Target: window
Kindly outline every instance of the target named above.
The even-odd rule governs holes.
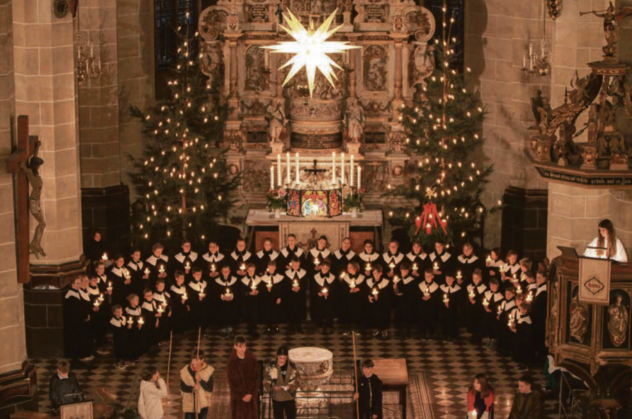
[[[457,67],[459,70],[463,70],[464,62],[464,24],[465,0],[447,0],[448,19],[455,18],[451,33],[451,37],[456,39],[455,52]],[[422,0],[426,8],[430,10],[435,18],[436,22],[435,40],[441,40],[441,32],[443,15],[442,10],[444,0]]]

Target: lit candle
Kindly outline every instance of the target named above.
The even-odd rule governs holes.
[[[379,291],[377,287],[374,287],[372,290],[372,295],[376,296],[377,294],[378,296]]]
[[[270,291],[273,285],[272,279],[271,279],[267,281],[266,285],[268,289],[268,291]]]
[[[281,186],[282,173],[281,164],[281,155],[279,154],[277,154],[277,165],[278,173],[277,180],[278,186]]]
[[[533,296],[532,293],[528,293],[526,297],[526,301],[529,302],[531,302],[533,300]]]
[[[336,181],[336,153],[334,152],[332,152],[332,183],[336,184],[335,183]]]
[[[469,297],[470,299],[474,299],[475,298],[475,294],[474,289],[473,287],[472,289],[469,293]]]
[[[102,301],[104,300],[104,295],[101,293],[98,298],[101,302]]]
[[[145,277],[146,276],[150,274],[150,270],[147,268],[145,268],[144,273]]]
[[[124,268],[123,270],[123,274],[126,279],[130,279],[131,275],[128,269]]]
[[[204,298],[205,296],[205,289],[201,289],[199,296],[200,298]]]
[[[189,273],[190,269],[191,269],[191,265],[189,261],[188,260],[185,264],[185,273]]]
[[[358,164],[357,173],[357,186],[358,192],[361,188],[361,168]]]
[[[341,153],[341,184],[344,184],[345,182],[345,153]]]
[[[444,293],[443,296],[443,302],[446,303],[449,301],[449,297],[447,293]]]
[[[433,266],[433,270],[438,271],[439,267],[437,262],[434,262]]]
[[[350,174],[349,176],[350,186],[353,187],[354,181],[353,175],[354,163],[354,155],[352,154],[350,158]]]
[[[100,300],[98,299],[96,299],[94,303],[95,308],[96,307],[99,307],[100,303]]]
[[[516,287],[516,294],[521,294],[523,292],[521,287],[522,286],[518,285]]]
[[[293,280],[293,288],[297,288],[299,285],[298,281],[295,277]]]
[[[101,258],[103,261],[107,261],[108,259],[107,253],[104,253]]]
[[[328,292],[328,288],[327,287],[323,287],[321,291],[321,293],[325,296],[327,296]]]
[[[340,275],[340,279],[344,279],[344,278],[346,275],[345,271],[344,273],[343,271]]]
[[[254,281],[254,280],[251,281],[251,285],[250,287],[252,291],[256,291],[257,287],[257,285]]]
[[[503,310],[503,306],[501,306],[503,305],[499,306],[497,312],[499,316],[501,314]]]
[[[485,262],[490,263],[492,263],[492,255],[487,255],[487,259],[485,259]]]
[[[482,303],[483,305],[483,306],[487,307],[489,304],[489,300],[488,302],[487,298],[485,298]]]
[[[227,286],[225,294],[227,298],[228,297],[232,296],[232,291],[231,293],[230,287],[229,289]]]
[[[314,258],[314,265],[317,266],[320,264],[319,258]]]
[[[214,272],[216,271],[216,266],[213,262],[211,265],[211,272],[215,273]]]
[[[432,232],[432,227],[430,223],[427,223],[425,227],[426,231],[426,234],[431,234]]]
[[[356,286],[355,280],[353,279],[351,279],[350,286],[351,289],[354,289]]]
[[[412,267],[413,272],[414,271],[418,271],[418,266],[415,262]]]
[[[296,156],[296,183],[298,184],[300,180],[299,179],[299,154],[297,151]]]
[[[182,303],[185,303],[188,298],[188,295],[185,293],[183,293],[181,299],[182,297]]]
[[[159,305],[158,309],[157,310],[158,313],[163,313],[164,311],[163,307],[161,306],[163,305]]]
[[[287,165],[286,182],[289,185],[291,182],[290,171],[291,173],[290,167],[291,163],[290,162],[290,154],[288,151],[286,154]]]
[[[424,297],[428,297],[430,295],[428,287],[426,287],[423,291]]]
[[[274,189],[274,168],[272,165],[270,168],[270,189]]]
[[[112,282],[110,281],[108,284],[107,291],[111,292],[113,288],[112,286]]]
[[[243,262],[240,266],[240,270],[243,271],[245,271],[246,267],[246,266]]]
[[[367,263],[365,267],[365,271],[371,271],[372,267],[371,268],[371,263],[369,263],[371,262]]]
[[[165,270],[164,265],[160,265],[159,269],[159,273],[162,274],[166,271]]]
[[[142,326],[144,324],[144,320],[143,317],[139,317],[138,322],[138,324]]]
[[[513,275],[512,282],[518,282],[518,280],[516,274],[514,273]]]
[[[462,280],[462,275],[461,271],[458,271],[456,277],[456,278],[460,280],[461,278]]]

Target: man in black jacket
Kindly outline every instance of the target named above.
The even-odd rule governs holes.
[[[532,387],[534,386],[533,379],[528,375],[523,375],[519,380],[519,389],[514,399],[511,411],[508,419],[544,419],[544,399],[542,393],[537,389]]]
[[[49,387],[49,396],[54,413],[58,411],[59,407],[63,404],[81,401],[83,397],[81,388],[74,373],[70,372],[70,367],[69,363],[65,361],[58,362],[57,372],[51,377]]]
[[[382,419],[382,382],[377,375],[373,374],[374,363],[371,359],[367,359],[362,362],[362,368],[363,374],[358,381],[358,393],[355,394],[355,399],[358,400],[359,404],[360,419]]]

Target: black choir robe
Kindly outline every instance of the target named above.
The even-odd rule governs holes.
[[[380,259],[380,262],[383,268],[383,276],[392,279],[396,276],[401,276],[400,271],[400,264],[404,261],[405,255],[401,252],[398,251],[396,254],[392,254],[389,250],[388,252],[383,253]],[[372,274],[367,273],[367,277]]]
[[[71,288],[66,292],[63,303],[64,327],[65,358],[78,359],[87,357],[91,355],[93,351],[93,336],[90,330],[90,320],[91,316],[90,303],[83,299],[80,292]]]
[[[156,334],[158,342],[165,342],[169,340],[170,336],[170,332],[172,329],[172,305],[170,292],[164,291],[160,292],[156,291],[153,294],[154,305],[158,311],[159,307],[163,312],[160,319]]]
[[[249,326],[254,326],[259,323],[258,319],[260,310],[261,290],[264,286],[260,277],[256,276],[251,277],[247,275],[239,280],[240,287],[242,318]],[[252,294],[256,291],[256,295]]]
[[[472,275],[475,269],[479,269],[483,270],[484,266],[484,261],[480,258],[472,253],[468,258],[462,254],[457,257],[454,269],[457,271],[455,274],[456,275],[459,271],[462,275],[464,287],[472,283]]]
[[[418,321],[421,331],[431,331],[435,328],[437,321],[437,315],[441,303],[442,295],[440,291],[439,286],[433,279],[431,282],[423,281],[418,284],[419,294],[419,314]],[[430,299],[425,300],[426,295]]]
[[[406,253],[406,258],[411,265],[411,275],[415,277],[419,277],[423,278],[425,270],[431,268],[431,264],[430,262],[429,255],[422,250],[420,253],[416,254],[411,251],[407,255]]]
[[[442,284],[445,282],[445,274],[449,271],[454,268],[455,264],[455,258],[449,252],[445,250],[439,255],[435,250],[429,256],[431,269],[440,271],[442,273],[439,275],[435,275],[434,279],[437,283]],[[438,269],[434,269],[436,265]],[[423,281],[423,275],[421,275],[422,279]]]
[[[359,273],[352,275],[346,272],[340,284],[340,319],[341,323],[355,325],[366,325],[365,316],[365,311],[367,303],[367,293],[363,284],[365,280],[365,276]]]
[[[145,287],[149,287],[149,279],[150,269],[146,267],[144,262],[140,260],[137,263],[131,260],[125,265],[130,275],[131,279],[131,283],[130,292],[142,296]]]
[[[210,284],[211,290],[211,300],[209,300],[210,305],[215,308],[213,311],[213,323],[222,327],[231,327],[240,322],[241,308],[241,294],[240,285],[236,276],[231,275],[225,278],[220,275]],[[232,300],[223,299],[221,296],[232,295]]]
[[[290,264],[292,259],[296,256],[300,261],[302,267],[306,260],[306,254],[301,247],[296,246],[292,249],[288,246],[287,246],[280,250],[280,256],[277,260],[277,272],[283,272],[286,270],[291,268]]]
[[[502,304],[505,300],[504,295],[500,291],[494,292],[490,289],[487,289],[484,294],[484,299],[489,303],[487,307],[488,311],[483,308],[484,328],[483,335],[497,340],[497,325],[496,327],[498,313],[501,308]]]
[[[145,323],[143,327],[144,333],[147,340],[150,346],[156,345],[160,342],[159,338],[158,333],[159,328],[162,321],[162,317],[157,317],[158,312],[157,311],[158,306],[154,300],[150,301],[144,300],[141,305],[142,315]]]
[[[110,304],[106,302],[105,294],[102,294],[98,286],[93,287],[89,285],[86,291],[89,295],[91,306],[90,327],[96,342],[101,343],[104,341],[107,330],[108,319],[111,314],[111,308]],[[98,300],[98,306],[94,305]]]
[[[533,335],[535,346],[540,356],[543,356],[546,352],[545,338],[546,334],[547,308],[547,284],[546,282],[535,289],[535,290],[531,307],[531,316],[533,323]]]
[[[503,265],[504,273],[501,273],[501,279],[502,279],[500,287],[503,292],[507,288],[511,286],[515,287],[516,283],[514,280],[514,276],[515,274],[515,279],[519,280],[520,276],[521,269],[519,263],[517,262],[512,265],[507,264]]]
[[[372,270],[373,266],[378,263],[381,256],[379,253],[375,252],[369,254],[363,251],[358,256],[360,267],[359,273],[366,275],[372,275]]]
[[[498,320],[497,325],[498,349],[502,352],[507,352],[513,349],[513,334],[508,325],[510,319],[515,319],[518,312],[518,309],[516,303],[515,298],[504,301],[501,305],[502,308],[499,316],[497,316]]]
[[[273,275],[267,273],[261,277],[263,284],[261,289],[260,308],[261,322],[269,326],[281,323],[286,320],[286,304],[287,288],[284,275],[275,272]]]
[[[222,266],[226,265],[230,265],[230,261],[226,258],[224,254],[217,252],[213,253],[207,252],[202,257],[201,263],[206,277],[210,278],[210,282],[217,278],[221,277],[221,270]]]
[[[188,329],[190,322],[190,312],[189,297],[187,293],[187,288],[184,284],[181,286],[174,284],[171,285],[169,293],[171,297],[170,301],[171,311],[171,323],[173,331],[177,334],[185,331]]]
[[[149,342],[145,333],[146,322],[140,327],[139,320],[142,314],[142,310],[140,306],[133,307],[129,306],[125,308],[125,316],[129,326],[131,323],[131,327],[128,329],[129,333],[130,346],[133,348],[134,358],[137,358],[146,353],[149,347]]]
[[[469,329],[472,334],[473,339],[480,340],[483,335],[485,324],[485,312],[483,306],[483,302],[485,298],[485,291],[487,291],[487,286],[480,281],[479,285],[470,284],[465,288],[467,294],[466,296],[467,300],[465,312],[467,316]]]
[[[403,278],[398,277],[393,280],[393,286],[395,305],[395,321],[397,325],[410,328],[411,324],[416,320],[418,312],[418,305],[420,300],[419,289],[420,280],[410,275]]]
[[[257,265],[256,261],[252,253],[247,250],[241,251],[235,249],[229,256],[229,260],[231,268],[231,272],[240,279],[246,275],[246,265],[249,263],[253,263]]]
[[[534,360],[534,353],[533,324],[531,316],[528,314],[523,315],[518,312],[517,311],[515,319],[515,326],[516,330],[513,341],[514,349],[514,358],[517,363],[529,365]]]
[[[112,304],[119,304],[124,307],[128,295],[134,292],[132,285],[131,276],[125,268],[119,268],[114,264],[107,274],[108,286],[111,282],[112,289]],[[130,275],[129,280],[125,275]],[[129,281],[129,285],[125,283]],[[142,295],[138,296],[142,299]]]
[[[267,272],[268,265],[270,261],[274,261],[277,265],[277,271],[281,272],[285,268],[282,266],[278,266],[280,261],[280,253],[273,249],[266,251],[263,249],[256,253],[256,273],[261,276]]]
[[[200,261],[199,254],[193,250],[188,252],[180,252],[173,256],[172,263],[172,267],[171,272],[178,270],[185,274],[185,284],[192,280],[192,272],[193,268],[200,267]]]
[[[310,285],[310,311],[312,320],[318,324],[326,324],[331,325],[335,316],[337,299],[339,294],[339,290],[340,282],[331,271],[326,274],[319,272],[312,277],[312,282]],[[328,291],[321,296],[317,294],[322,293],[324,288]]]
[[[306,294],[309,283],[306,269],[301,268],[297,271],[291,269],[285,270],[285,279],[287,307],[287,321],[290,323],[299,323],[305,320],[306,314]],[[293,289],[297,284],[299,288],[298,292],[293,290]]]
[[[490,257],[490,261],[486,260],[485,259],[484,280],[488,281],[493,278],[495,278],[501,281],[500,269],[505,263],[500,259],[493,261]]]
[[[326,259],[331,259],[331,252],[327,249],[319,249],[315,247],[310,250],[306,256],[306,263],[305,268],[310,275],[311,276],[315,275],[319,270],[318,266]]]
[[[109,322],[109,326],[112,333],[113,339],[114,355],[117,360],[130,360],[135,358],[135,352],[137,349],[132,347],[130,339],[131,328],[128,325],[128,319],[124,316],[118,317],[112,316]],[[138,354],[136,357],[140,356],[142,354]]]
[[[339,249],[333,253],[330,258],[331,264],[331,272],[338,278],[341,272],[347,271],[347,267],[350,262],[357,261],[358,257],[354,251],[350,249],[346,252],[341,249]]]
[[[189,314],[189,318],[195,327],[196,329],[205,326],[216,317],[215,306],[211,303],[209,303],[211,296],[209,295],[208,282],[201,277],[200,281],[192,280],[186,287],[188,298],[186,300],[190,309]]]
[[[366,305],[368,313],[367,319],[369,327],[382,331],[387,329],[390,323],[390,316],[393,299],[393,290],[391,286],[391,281],[385,277],[380,278],[380,282],[376,283],[374,277],[369,277],[365,282],[365,292],[367,303]]]
[[[452,286],[444,284],[439,287],[441,294],[441,299],[439,305],[439,318],[440,318],[443,335],[449,338],[456,338],[458,333],[458,324],[459,306],[462,302],[463,287],[453,282]]]

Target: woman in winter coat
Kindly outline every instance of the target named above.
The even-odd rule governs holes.
[[[160,419],[164,416],[161,399],[167,397],[167,387],[165,382],[160,376],[158,370],[154,367],[147,367],[143,372],[141,376],[142,380],[140,386],[140,392],[138,408],[139,416],[143,419]]]

